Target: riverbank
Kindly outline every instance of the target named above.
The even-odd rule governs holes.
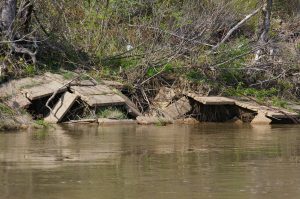
[[[71,76],[65,77],[61,74],[47,73],[37,76],[18,79],[7,82],[1,85],[0,89],[1,93],[0,116],[0,129],[5,130],[11,130],[34,127],[39,128],[45,126],[49,123],[98,123],[99,125],[126,124],[135,123],[145,125],[153,124],[158,125],[164,125],[176,123],[182,123],[193,124],[201,122],[234,122],[260,124],[283,123],[299,123],[299,114],[291,109],[286,109],[261,102],[258,99],[252,98],[209,96],[189,90],[183,90],[178,87],[172,87],[162,86],[156,89],[153,93],[153,97],[147,99],[149,104],[146,108],[138,105],[139,101],[144,100],[145,96],[140,96],[140,99],[134,98],[126,93],[127,88],[122,83],[114,81],[102,80],[97,81],[88,75],[85,76],[67,71]]]

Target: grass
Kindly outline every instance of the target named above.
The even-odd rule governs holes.
[[[38,119],[40,120],[35,120],[35,124],[37,124],[37,125],[45,128],[50,126],[50,124],[42,119]]]
[[[12,116],[16,114],[14,110],[2,103],[0,103],[0,116]]]
[[[121,120],[122,119],[126,119],[128,118],[126,114],[127,113],[124,113],[122,109],[118,107],[104,107],[97,110],[96,114],[98,118],[102,118],[115,119]]]
[[[77,74],[70,71],[65,71],[65,70],[61,72],[61,76],[62,75],[64,79],[70,80],[74,78],[75,78],[76,75]]]
[[[259,102],[264,103],[268,102],[272,105],[276,107],[287,108],[288,103],[287,102],[287,101],[282,98],[278,97],[279,90],[275,89],[276,88],[266,89],[244,88],[240,85],[236,88],[229,88],[225,90],[225,95],[230,96],[245,97],[243,96],[253,97]]]

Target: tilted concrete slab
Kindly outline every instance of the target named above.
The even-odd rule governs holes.
[[[86,102],[89,106],[93,107],[98,106],[105,106],[116,105],[114,106],[121,105],[125,105],[125,101],[123,98],[116,94],[107,94],[105,95],[95,95],[85,96],[81,96],[81,99]]]
[[[63,75],[51,73],[50,72],[46,72],[44,75],[45,77],[51,81],[56,81],[63,84],[67,83],[69,80],[66,79],[66,77],[65,79]]]
[[[282,119],[286,119],[291,117],[294,118],[300,117],[298,116],[300,115],[294,112],[291,112],[287,110],[281,108],[275,107],[269,107],[257,104],[258,103],[252,102],[248,102],[236,101],[236,105],[245,109],[251,110],[251,111],[259,113],[264,113],[266,117],[267,116],[273,118]]]
[[[135,117],[141,116],[143,115],[136,106],[128,97],[121,93],[118,93],[119,97],[120,96],[125,100],[126,108],[129,114]]]
[[[52,123],[56,123],[61,121],[66,114],[70,109],[75,102],[79,96],[75,94],[69,93],[71,92],[65,92],[54,107],[52,111],[49,116],[45,118],[45,121]]]
[[[0,87],[0,98],[7,98],[12,97],[19,94],[22,89],[29,88],[43,84],[44,80],[44,79],[40,77],[38,78],[25,78],[14,80],[12,80],[6,83],[1,84]]]
[[[114,94],[114,92],[108,87],[104,85],[98,85],[94,86],[72,86],[71,89],[73,91],[79,95],[82,96],[100,95],[110,94]]]
[[[260,112],[261,115],[262,113],[267,117],[273,118],[276,119],[284,119],[299,118],[299,114],[297,113],[288,111],[288,110],[276,107],[270,107],[262,105],[252,101],[241,101],[224,97],[214,97],[216,96],[206,97],[200,96],[196,94],[192,93],[186,93],[186,97],[187,96],[205,105],[217,105],[215,106],[222,105],[235,105],[239,107],[243,108],[256,113]]]
[[[28,89],[22,89],[22,91],[21,91],[29,100],[33,100],[40,99],[44,97],[50,96],[55,92],[58,90],[58,93],[64,92],[68,89],[67,88],[66,86],[63,86],[63,84],[56,81],[50,81],[52,82],[45,83],[38,86],[33,87]]]
[[[101,80],[101,82],[107,86],[118,89],[120,89],[124,88],[124,84],[123,84],[119,82],[106,80]]]
[[[124,99],[108,87],[104,85],[97,85],[95,86],[75,86],[71,87],[71,91],[72,89],[76,94],[80,96],[82,100],[86,102],[88,105],[93,107],[95,106],[99,106],[118,105],[125,105],[125,99]]]
[[[214,97],[216,96],[208,97],[203,97],[196,94],[191,93],[187,93],[186,95],[191,98],[192,98],[197,101],[205,105],[235,105],[235,100],[225,97]]]

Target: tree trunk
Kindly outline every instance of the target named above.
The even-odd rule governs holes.
[[[263,0],[264,3],[262,11],[262,17],[258,34],[258,43],[260,46],[260,48],[256,51],[255,56],[255,60],[253,61],[258,62],[261,58],[262,53],[263,55],[263,50],[262,50],[267,43],[269,39],[269,32],[271,24],[271,17],[273,2],[273,0]]]
[[[24,33],[27,34],[30,32],[30,28],[31,18],[33,10],[33,5],[31,1],[30,0],[26,0],[20,5],[19,12],[20,16],[18,16],[18,18],[20,21],[21,28]]]
[[[267,43],[268,39],[268,34],[270,29],[271,23],[271,14],[272,10],[273,0],[264,0],[264,5],[262,11],[262,20],[261,29],[260,33],[261,33],[259,37],[259,41],[262,43]]]
[[[4,0],[4,2],[2,4],[1,14],[0,18],[1,22],[1,29],[2,31],[6,31],[9,33],[11,32],[13,23],[15,19],[16,15],[17,0]]]

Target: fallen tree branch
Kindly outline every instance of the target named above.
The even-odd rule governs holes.
[[[37,60],[36,58],[37,50],[34,52],[33,52],[27,48],[20,46],[19,47],[16,43],[12,43],[12,45],[11,45],[14,51],[18,53],[26,54],[30,56],[34,65],[36,64]]]
[[[170,31],[163,30],[157,27],[141,25],[138,25],[130,24],[127,26],[131,27],[135,27],[144,28],[148,29],[153,30],[164,33],[164,34],[168,34],[172,36],[180,39],[183,40],[194,43],[199,44],[206,46],[213,47],[213,45],[200,41],[197,40],[197,38],[199,38],[203,35],[206,30],[206,28],[204,28],[200,34],[195,37],[190,39],[191,38],[187,38],[183,36],[182,36]]]
[[[223,44],[233,33],[235,31],[242,25],[252,17],[258,13],[262,8],[263,7],[260,7],[254,11],[250,14],[248,15],[242,20],[237,24],[230,30],[229,31],[226,35],[222,40],[221,42],[220,42],[212,48],[212,51],[216,50],[219,46]]]

